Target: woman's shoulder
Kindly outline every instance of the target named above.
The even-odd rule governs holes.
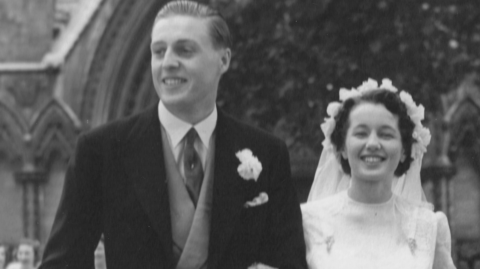
[[[320,216],[334,214],[339,211],[343,207],[345,199],[346,192],[343,191],[336,194],[326,198],[320,200],[312,201],[305,203],[301,205],[302,214],[305,216]]]
[[[415,216],[423,216],[427,219],[435,220],[435,215],[436,214],[433,210],[433,206],[429,203],[425,202],[415,203],[397,195],[395,195],[395,204],[398,210],[408,215]]]
[[[414,238],[418,247],[422,247],[434,248],[435,244],[441,242],[448,241],[450,237],[450,234],[447,217],[442,211],[434,212],[433,208],[430,204],[424,203],[414,203],[397,196],[395,201],[398,210],[402,213],[403,218],[403,227],[408,238]]]
[[[320,200],[312,201],[302,204],[301,206],[305,239],[307,247],[312,244],[318,244],[327,243],[333,239],[334,228],[333,221],[335,213],[340,211],[344,202],[344,198],[341,193],[339,193]]]

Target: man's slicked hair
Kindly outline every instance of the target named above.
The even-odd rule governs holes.
[[[177,15],[191,16],[192,17],[205,19],[209,20],[210,34],[215,48],[231,48],[231,35],[227,24],[224,18],[220,13],[220,12],[204,4],[186,0],[177,0],[168,3],[160,9],[155,18],[154,25],[161,19]]]

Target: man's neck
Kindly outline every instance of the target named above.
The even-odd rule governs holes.
[[[183,121],[184,121],[193,125],[195,125],[208,117],[213,111],[215,107],[215,104],[208,108],[197,109],[192,107],[171,107],[167,106],[164,104],[166,109],[175,116]]]

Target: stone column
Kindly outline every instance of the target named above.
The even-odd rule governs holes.
[[[18,184],[22,185],[22,199],[23,203],[22,207],[23,225],[23,231],[24,237],[39,240],[40,238],[40,226],[41,222],[40,209],[41,186],[46,180],[46,173],[38,169],[24,169],[15,174],[15,178]]]

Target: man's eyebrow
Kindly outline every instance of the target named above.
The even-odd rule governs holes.
[[[152,42],[150,46],[151,48],[156,47],[162,45],[166,44],[165,43],[164,41],[154,41],[156,42]]]
[[[183,45],[188,43],[189,44],[196,44],[197,42],[191,39],[181,39],[175,42],[177,44]]]
[[[191,43],[197,43],[196,41],[192,39],[184,38],[185,39],[180,39],[175,41],[174,43],[176,44]],[[156,40],[158,41],[154,41],[150,44],[153,46],[153,45],[162,44],[166,44],[166,42],[162,40]]]

